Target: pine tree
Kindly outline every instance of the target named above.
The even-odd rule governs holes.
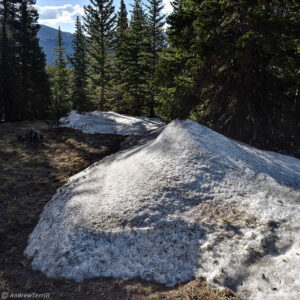
[[[5,120],[16,121],[27,119],[41,118],[45,117],[49,102],[49,91],[48,80],[45,71],[45,57],[39,45],[37,34],[39,27],[37,23],[38,19],[38,15],[34,6],[35,0],[16,0],[14,1],[4,0],[0,2],[0,26],[1,30],[0,53],[0,119],[4,118]]]
[[[178,41],[179,42],[181,46],[182,44],[181,39],[185,38],[182,31],[187,29],[188,27],[186,23],[187,22],[189,23],[193,19],[189,18],[184,18],[184,16],[182,4],[183,0],[175,0],[171,2],[173,9],[172,13],[167,17],[167,22],[169,26],[168,29],[168,38],[172,43],[172,47],[177,46]],[[191,23],[189,24],[191,29],[193,28]],[[188,35],[187,39],[190,39],[191,35]]]
[[[167,29],[167,39],[170,47],[165,48],[161,54],[157,69],[158,69],[156,82],[160,89],[159,94],[160,105],[159,108],[161,114],[169,121],[176,118],[187,118],[198,102],[197,101],[192,93],[195,82],[194,72],[192,70],[198,65],[199,61],[190,63],[195,55],[192,53],[191,48],[194,44],[194,39],[195,37],[193,24],[194,16],[192,9],[187,17],[183,9],[184,0],[175,0],[171,2],[174,11],[167,17],[168,28]]]
[[[58,121],[60,117],[67,113],[71,107],[70,102],[68,85],[69,87],[69,72],[67,68],[67,61],[65,56],[66,52],[63,41],[61,31],[59,26],[58,35],[58,39],[56,43],[55,54],[55,59],[53,67],[48,67],[48,71],[50,76],[52,87],[52,113],[56,121]]]
[[[170,47],[173,57],[186,57],[180,66],[174,58],[174,65],[169,67],[174,71],[176,80],[171,79],[171,88],[176,91],[185,79],[189,84],[181,98],[182,109],[186,112],[182,117],[192,117],[234,138],[263,147],[270,145],[277,146],[284,144],[293,145],[292,136],[299,134],[299,127],[294,104],[299,102],[298,84],[299,80],[299,16],[299,8],[295,0],[279,1],[243,1],[181,0],[168,20],[170,26],[168,32]],[[167,58],[163,61],[167,66]]]
[[[120,5],[120,9],[118,13],[116,30],[114,44],[114,58],[113,56],[114,66],[112,80],[113,89],[112,102],[111,106],[113,109],[122,113],[126,113],[127,108],[126,101],[124,100],[126,92],[124,86],[126,79],[124,72],[125,70],[127,57],[126,55],[126,51],[128,39],[128,22],[126,4],[125,6],[124,0],[121,0]]]
[[[148,31],[146,15],[142,5],[141,0],[135,0],[131,17],[126,50],[126,58],[124,75],[126,78],[126,82],[124,85],[127,91],[129,112],[135,115],[140,115],[144,113],[147,102],[147,96],[149,96],[148,82],[149,76],[149,57],[147,51],[149,47],[147,36]]]
[[[80,19],[81,18],[77,17],[75,25],[75,29],[74,38],[72,43],[74,52],[69,58],[72,66],[73,75],[72,82],[73,80],[72,89],[72,94],[73,108],[81,112],[87,109],[88,103],[87,104],[88,99],[87,94],[87,79],[88,79],[86,43],[86,39],[84,35]]]
[[[0,3],[0,26],[1,30],[0,45],[0,121],[3,118],[8,121],[17,121],[17,105],[20,100],[19,71],[18,57],[17,36],[18,21],[17,14],[18,6],[20,1],[14,0],[2,0]]]
[[[149,104],[149,113],[150,117],[154,117],[155,97],[155,72],[156,72],[159,55],[158,55],[165,45],[164,29],[165,22],[163,21],[165,17],[161,12],[163,8],[162,0],[148,0],[149,4],[147,7],[149,10],[148,14],[149,26],[149,47],[150,45],[149,51],[151,63],[150,75],[151,73],[150,90],[151,96]]]
[[[117,26],[116,34],[117,40],[117,44],[121,44],[125,39],[125,33],[128,28],[128,21],[126,5],[125,6],[124,0],[121,0],[120,5],[120,9],[118,13]]]
[[[36,9],[34,8],[35,2],[34,0],[22,0],[20,8],[20,24],[18,33],[19,49],[19,58],[21,70],[20,78],[21,82],[21,102],[19,108],[20,119],[30,120],[40,118],[44,118],[49,105],[49,92],[48,79],[45,72],[46,61],[45,60],[45,56],[39,44],[39,40],[37,34],[40,28],[38,24],[38,14]]]
[[[84,7],[85,13],[84,22],[85,20],[85,29],[89,37],[88,42],[89,43],[88,52],[92,59],[92,63],[94,71],[99,77],[100,90],[99,97],[99,107],[100,111],[104,110],[106,101],[105,96],[106,85],[109,80],[110,66],[109,66],[110,55],[112,48],[112,44],[115,28],[116,16],[114,12],[113,0],[90,0],[91,4]]]

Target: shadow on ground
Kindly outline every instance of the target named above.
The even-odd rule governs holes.
[[[180,299],[188,297],[192,299],[239,299],[230,290],[220,291],[208,287],[206,282],[201,278],[193,281],[188,284],[183,284],[171,289],[154,283],[137,280],[125,281],[108,278],[99,278],[85,281],[79,284],[63,278],[50,279],[38,271],[33,271],[29,261],[24,258],[23,253],[26,246],[28,237],[36,225],[43,208],[55,193],[57,188],[61,187],[67,181],[70,176],[82,170],[105,156],[118,151],[124,137],[112,135],[93,135],[83,134],[73,129],[60,129],[54,130],[49,124],[42,122],[23,122],[21,123],[0,123],[0,292],[19,293],[51,293],[51,299],[143,299],[149,297],[153,299]],[[45,141],[41,144],[21,143],[17,141],[17,136],[26,132],[32,128],[38,129],[45,137]]]

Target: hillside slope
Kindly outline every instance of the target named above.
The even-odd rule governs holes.
[[[54,50],[56,46],[56,42],[58,37],[58,30],[54,28],[45,25],[41,25],[41,27],[38,33],[38,36],[40,40],[40,45],[43,49],[45,54],[46,54],[47,64],[52,64],[54,60],[55,56],[54,55]],[[73,52],[72,47],[73,34],[66,32],[62,32],[62,34],[65,50],[66,48],[66,53],[70,55]]]

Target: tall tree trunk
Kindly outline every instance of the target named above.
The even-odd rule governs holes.
[[[102,26],[101,33],[101,67],[100,74],[101,72],[100,85],[100,100],[99,107],[100,111],[103,111],[104,109],[104,89],[105,83],[104,85],[105,75],[105,50],[104,37],[104,31]]]
[[[99,106],[99,110],[102,111],[104,110],[104,82],[101,78],[100,87],[100,99]]]
[[[152,89],[151,93],[151,97],[149,105],[149,115],[150,117],[154,117],[154,92]]]
[[[4,121],[9,119],[9,113],[8,92],[8,84],[7,71],[8,67],[7,58],[7,48],[8,44],[7,31],[7,1],[3,0],[3,9],[2,26],[2,30],[1,43],[2,41],[1,50],[1,77],[2,81],[1,83],[2,87],[1,92],[1,98],[3,106],[4,117]]]
[[[156,53],[155,46],[153,50],[154,54],[154,58],[152,64],[152,74],[151,91],[149,107],[149,113],[150,117],[154,117],[154,101],[155,97],[154,88],[154,82],[156,63]],[[154,38],[155,44],[156,42]]]

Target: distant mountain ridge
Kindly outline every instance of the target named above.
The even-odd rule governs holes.
[[[58,37],[58,30],[54,28],[45,25],[41,25],[41,27],[38,33],[38,36],[40,40],[40,45],[43,49],[43,50],[46,55],[47,64],[53,64],[55,58],[54,51]],[[73,34],[68,32],[62,32],[62,36],[67,55],[71,55],[73,51],[72,46]]]

